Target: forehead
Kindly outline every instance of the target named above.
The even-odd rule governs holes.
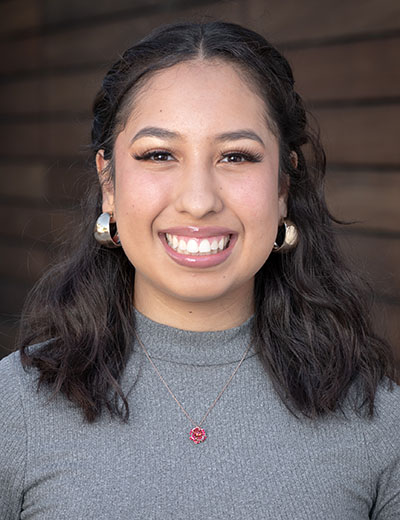
[[[257,126],[258,130],[270,128],[270,123],[265,102],[253,84],[247,80],[243,70],[228,62],[203,60],[201,59],[178,64],[166,69],[159,71],[146,80],[136,92],[130,102],[125,119],[128,126],[146,124],[157,126],[166,126],[177,125],[182,128],[195,124],[199,128],[206,129],[210,125],[236,128],[240,127]]]

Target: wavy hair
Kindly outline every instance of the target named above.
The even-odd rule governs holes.
[[[95,154],[101,149],[112,164],[114,142],[129,115],[137,94],[152,74],[181,62],[198,59],[228,61],[262,96],[280,146],[280,168],[290,179],[288,198],[288,218],[296,224],[300,239],[296,248],[284,254],[272,254],[257,274],[255,281],[255,314],[253,336],[261,360],[283,402],[294,413],[314,418],[340,409],[353,384],[357,384],[356,412],[373,416],[376,390],[385,375],[389,382],[395,378],[393,354],[388,344],[374,334],[370,321],[370,308],[356,278],[344,264],[336,244],[333,223],[339,223],[329,213],[324,198],[325,155],[318,138],[310,128],[303,103],[295,88],[291,69],[285,58],[259,34],[235,24],[216,22],[163,25],[125,52],[106,75],[94,102],[92,136],[93,186],[85,201],[85,215],[64,260],[51,269],[39,282],[28,297],[23,316],[19,343],[23,365],[36,367],[40,374],[39,385],[49,384],[55,394],[60,392],[82,409],[87,421],[93,421],[107,408],[111,414],[126,420],[129,414],[128,402],[120,386],[121,376],[131,353],[134,330],[133,299],[134,269],[121,249],[105,249],[93,239],[93,226],[101,210],[102,196],[94,165]],[[291,153],[297,153],[298,164],[294,166]],[[43,341],[39,348],[29,349],[29,345]]]

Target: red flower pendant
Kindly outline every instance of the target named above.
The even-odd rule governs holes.
[[[194,427],[190,432],[190,439],[196,444],[200,444],[198,443],[204,442],[207,437],[205,433],[205,430],[199,427]]]

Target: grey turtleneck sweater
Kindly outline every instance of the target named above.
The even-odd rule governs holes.
[[[276,394],[256,354],[251,350],[230,384],[205,421],[206,442],[195,445],[189,438],[191,424],[164,386],[139,346],[135,347],[124,376],[123,387],[129,392],[130,418],[126,425],[106,415],[93,424],[86,424],[79,410],[62,396],[48,402],[48,390],[36,392],[35,371],[23,372],[17,353],[0,362],[0,520],[94,520],[163,519],[184,520],[195,517],[210,520],[232,519],[255,520],[400,520],[400,387],[396,386],[392,392],[381,386],[377,396],[377,415],[373,420],[361,419],[349,412],[347,420],[340,414],[314,421],[296,418],[289,413]],[[239,361],[249,341],[251,320],[232,330],[213,332],[188,332],[157,324],[137,313],[137,326],[140,337],[173,392],[193,419],[199,421],[217,396]]]

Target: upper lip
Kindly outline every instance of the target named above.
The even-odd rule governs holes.
[[[202,227],[192,226],[176,226],[167,228],[161,230],[160,233],[183,236],[199,238],[203,238],[215,236],[237,234],[232,229],[224,227],[216,226],[206,226]]]

